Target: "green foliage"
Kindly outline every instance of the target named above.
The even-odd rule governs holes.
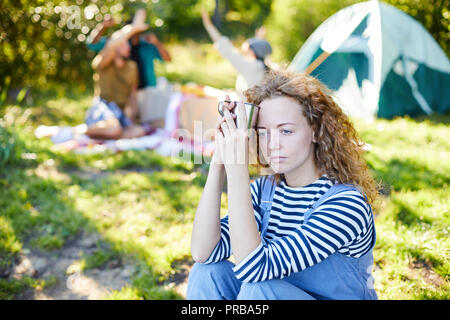
[[[8,126],[6,126],[4,119],[0,117],[0,174],[4,171],[8,165],[14,165],[25,166],[28,161],[23,161],[26,157],[32,162],[34,157],[27,152],[27,148],[25,143],[18,137],[16,132]]]
[[[11,219],[7,217],[0,216],[0,256],[2,257],[0,260],[0,270],[8,270],[12,265],[15,256],[19,253],[22,248],[20,241],[16,237],[13,229],[11,225]]]
[[[271,12],[266,21],[268,32],[268,38],[275,48],[273,55],[273,60],[290,62],[306,40],[318,26],[330,16],[346,6],[359,2],[358,0],[344,0],[340,1],[330,0],[273,0],[272,5]]]
[[[7,98],[7,95],[11,79],[11,77],[10,76],[6,76],[4,80],[3,86],[0,89],[0,111],[5,103]]]
[[[25,86],[36,84],[44,85],[49,78],[62,79],[85,80],[84,75],[90,73],[88,54],[84,44],[77,39],[82,32],[73,28],[73,10],[63,1],[58,0],[50,1],[20,1],[6,0],[1,3],[1,10],[0,23],[2,27],[0,47],[0,63],[3,67],[1,79],[10,74],[12,87]]]
[[[15,142],[14,138],[8,130],[1,125],[0,126],[0,168],[4,168],[7,164],[12,162],[15,156],[15,150],[14,146]]]
[[[411,0],[406,1],[404,0],[385,0],[385,2],[390,4],[410,15],[424,26],[442,48],[448,57],[450,54],[450,47],[449,43],[450,33],[450,2],[447,0],[435,0],[431,1]]]
[[[162,1],[139,0],[133,1],[121,0],[117,1],[105,0],[80,0],[73,2],[62,0],[5,0],[0,3],[0,24],[2,28],[0,32],[0,89],[0,106],[6,97],[5,87],[14,89],[38,85],[42,87],[52,81],[70,82],[85,87],[90,87],[92,83],[92,73],[90,62],[95,54],[86,48],[86,37],[107,14],[113,17],[119,24],[107,33],[107,35],[130,19],[138,8],[146,8],[150,30],[155,33],[164,41],[177,41],[183,43],[187,39],[210,41],[199,17],[202,10],[207,10],[212,16],[217,2],[210,0],[184,0]],[[360,1],[354,0],[258,0],[253,1],[233,0],[219,0],[220,31],[233,39],[251,37],[257,27],[266,24],[269,38],[274,48],[274,61],[290,61],[307,38],[319,24],[340,9]],[[423,1],[417,0],[387,0],[387,2],[408,13],[422,23],[443,48],[449,54],[448,39],[450,34],[448,0]],[[21,91],[18,96],[19,100],[24,98],[25,91]],[[9,75],[11,86],[5,86]],[[173,58],[177,60],[177,55],[173,52]]]
[[[89,63],[95,54],[86,47],[87,36],[106,15],[113,16],[118,25],[105,35],[119,28],[130,19],[138,8],[146,8],[150,30],[166,41],[170,39],[200,38],[207,39],[206,33],[201,22],[200,14],[203,9],[212,7],[209,2],[200,0],[140,1],[80,0],[73,3],[62,0],[25,0],[21,1],[5,0],[0,3],[0,24],[2,28],[0,35],[0,87],[5,88],[6,76],[10,76],[11,88],[36,85],[40,87],[47,85],[49,81],[58,81],[82,84],[86,87],[92,84],[92,71]],[[243,1],[230,1],[229,14],[237,13],[238,18],[244,21],[244,25],[251,25],[256,22],[261,23],[267,14],[271,0],[260,0],[248,3]],[[239,32],[235,23],[231,23],[232,30]],[[0,104],[4,99],[3,93],[0,97]]]
[[[33,247],[42,248],[40,249],[50,250],[57,249],[61,248],[64,242],[64,240],[59,237],[55,235],[47,235],[40,237],[31,241],[30,243]]]
[[[105,263],[118,257],[118,253],[113,250],[106,248],[102,248],[98,246],[97,247],[98,250],[94,252],[94,253],[83,258],[80,263],[81,265],[80,271],[97,268],[102,267]]]
[[[48,286],[54,285],[56,282],[55,278],[51,277],[47,279],[34,279],[28,276],[23,277],[25,278],[19,280],[17,279],[12,279],[6,280],[0,279],[0,300],[12,300],[16,299],[17,295],[19,295],[28,289],[33,288],[39,290],[41,290]]]

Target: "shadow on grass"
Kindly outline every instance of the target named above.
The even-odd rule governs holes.
[[[409,205],[402,201],[397,199],[391,199],[392,204],[396,206],[396,209],[394,214],[393,219],[401,223],[409,228],[415,226],[421,225],[424,223],[430,225],[434,222],[431,219],[424,217],[415,210],[409,206]]]
[[[450,112],[448,112],[444,114],[440,114],[434,113],[430,115],[423,115],[412,118],[411,119],[419,123],[422,122],[428,122],[432,124],[438,125],[440,124],[449,125],[450,123]]]
[[[33,287],[41,286],[45,279],[25,277],[21,279],[11,279],[12,268],[18,263],[24,247],[38,248],[47,252],[59,252],[66,244],[79,237],[86,232],[102,233],[94,221],[76,208],[75,199],[71,194],[70,190],[74,182],[67,173],[60,181],[58,176],[50,175],[47,179],[35,174],[42,160],[24,160],[21,156],[24,152],[33,153],[38,151],[33,149],[29,150],[19,136],[11,132],[13,147],[9,160],[2,164],[0,172],[0,184],[3,190],[0,196],[0,268],[0,285],[1,299],[14,299]],[[115,254],[110,255],[112,259],[118,256],[126,260],[130,257],[138,267],[130,287],[139,297],[146,299],[176,299],[181,297],[172,290],[159,286],[162,277],[153,270],[151,261],[143,257],[144,248],[135,243],[128,244],[125,251],[122,244],[112,241],[103,239]],[[168,188],[169,195],[173,188],[182,188],[186,184],[169,183],[161,179],[157,181],[164,184],[163,189]],[[102,182],[94,191],[93,196],[112,181],[107,178],[101,177]],[[173,210],[184,210],[182,196],[177,196]],[[66,163],[57,159],[56,163]],[[103,259],[104,266],[108,259]]]
[[[408,190],[415,191],[423,189],[438,189],[445,188],[450,182],[450,176],[441,174],[425,165],[409,159],[405,160],[396,158],[388,161],[385,161],[375,154],[370,154],[371,160],[368,160],[368,164],[374,175],[377,181],[381,181],[383,190],[382,193],[389,194],[390,189],[397,191],[404,190]]]
[[[2,299],[13,299],[18,295],[22,294],[24,290],[30,289],[36,281],[40,281],[44,279],[20,278],[11,278],[14,266],[19,263],[19,256],[23,254],[22,250],[26,247],[37,247],[41,249],[50,251],[59,249],[63,246],[65,241],[69,240],[76,235],[81,228],[88,229],[92,227],[89,221],[83,217],[81,213],[74,209],[70,200],[59,194],[60,185],[49,180],[42,179],[31,173],[32,167],[16,167],[10,166],[0,175],[1,183],[7,185],[6,190],[0,197],[0,216],[8,227],[8,237],[15,240],[15,247],[8,246],[6,242],[0,241],[0,249],[1,253],[0,262],[3,277],[0,281]]]

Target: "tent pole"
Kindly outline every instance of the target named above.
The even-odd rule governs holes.
[[[324,51],[305,69],[305,73],[308,75],[313,71],[325,60],[330,56],[330,53]]]

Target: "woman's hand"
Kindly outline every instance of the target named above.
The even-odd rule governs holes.
[[[244,104],[240,101],[237,106],[240,115],[238,125],[237,127],[234,121],[237,115],[233,115],[229,110],[235,107],[232,105],[224,109],[224,116],[220,124],[221,131],[216,136],[216,146],[220,154],[221,160],[223,161],[228,178],[241,175],[248,171],[249,153],[249,139],[247,127],[247,118]]]
[[[212,159],[211,164],[217,164],[222,165],[224,164],[222,158],[220,154],[220,148],[218,135],[221,135],[223,138],[222,126],[222,122],[224,122],[225,118],[219,115],[215,128],[216,129],[214,151]],[[231,103],[224,103],[224,107],[228,109],[228,110],[232,110],[235,106]],[[232,117],[234,120],[237,116],[233,113],[232,112]],[[230,99],[228,95],[226,95],[225,100],[229,100]]]
[[[249,174],[248,169],[249,141],[247,123],[247,117],[243,102],[238,102],[237,107],[240,116],[237,127],[230,111],[234,105],[224,109],[224,116],[221,125],[222,132],[217,135],[218,141],[218,145],[224,164],[227,177],[229,229],[230,239],[236,265],[244,259],[260,245],[261,240],[254,214],[252,205]]]

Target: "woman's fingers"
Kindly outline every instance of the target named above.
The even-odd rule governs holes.
[[[223,134],[224,137],[226,137],[230,135],[230,131],[228,126],[226,122],[222,122],[221,125],[221,130]]]
[[[235,108],[236,104],[232,101],[231,100],[229,95],[227,93],[225,96],[224,104],[225,108],[231,111]]]
[[[238,104],[239,115],[240,115],[239,119],[238,128],[245,129],[247,129],[247,125],[248,121],[245,106],[244,104],[241,100]]]
[[[223,117],[221,116],[219,116],[217,120],[215,128],[219,130],[221,129],[221,124],[223,120]]]
[[[216,122],[216,126],[215,128],[220,131],[221,131],[222,127],[222,123],[226,123],[226,121],[225,117],[218,117],[217,124]],[[235,114],[231,114],[232,118],[235,119],[236,119],[237,116]]]
[[[224,118],[225,118],[228,129],[236,129],[236,125],[235,124],[234,119],[231,113],[228,109],[225,109],[224,112]]]

